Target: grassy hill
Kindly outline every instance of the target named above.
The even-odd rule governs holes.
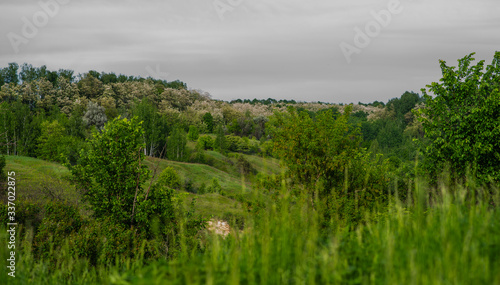
[[[239,216],[245,214],[241,199],[249,198],[256,193],[252,193],[251,177],[244,179],[235,165],[236,158],[227,157],[217,152],[207,151],[207,157],[211,158],[213,166],[203,164],[178,162],[155,158],[147,157],[144,163],[153,171],[157,168],[156,180],[160,172],[169,166],[175,169],[184,183],[191,183],[190,192],[182,191],[186,206],[191,204],[192,199],[196,199],[196,212],[207,218],[213,216],[221,218],[228,215]],[[69,182],[71,174],[67,168],[60,164],[29,157],[15,156],[6,156],[6,171],[16,171],[17,185],[17,197],[42,202],[53,200],[57,200],[69,202],[76,205],[82,205],[81,196]],[[279,162],[275,159],[249,155],[243,155],[256,170],[269,175],[280,172]],[[213,178],[217,179],[223,190],[223,195],[216,193],[209,193],[201,195],[195,193],[202,183],[209,185]],[[149,185],[149,180],[145,186]]]

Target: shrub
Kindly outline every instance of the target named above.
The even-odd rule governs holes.
[[[41,135],[38,137],[37,142],[38,144],[36,154],[41,159],[58,162],[66,162],[67,158],[71,153],[71,146],[73,146],[77,143],[77,139],[73,137],[65,136],[65,128],[56,120],[51,122],[47,121],[42,122],[41,127]],[[76,159],[72,159],[73,162]]]
[[[195,193],[195,189],[194,188],[192,179],[188,177],[187,176],[184,180],[184,189],[186,192]]]
[[[181,179],[177,172],[171,167],[167,167],[161,172],[157,181],[158,185],[163,186],[174,189],[178,189],[177,190],[181,188]]]
[[[248,138],[246,138],[246,141],[242,138],[238,136],[228,135],[226,136],[227,150],[234,152],[249,153],[250,149],[250,147],[248,143]]]
[[[217,178],[213,178],[210,185],[207,190],[208,193],[217,193],[222,194],[222,187],[221,187]]]
[[[203,135],[198,138],[197,147],[198,150],[198,147],[204,150],[208,150],[213,149],[214,145],[214,141],[211,136],[207,135]]]
[[[202,182],[202,183],[198,189],[197,193],[199,194],[203,194],[207,193],[207,188],[205,182]]]
[[[236,214],[231,212],[227,212],[223,215],[222,219],[228,222],[231,227],[236,228],[240,230],[243,230],[245,223],[244,217],[240,214]]]
[[[72,233],[78,231],[82,225],[83,221],[77,209],[73,206],[61,203],[62,202],[50,202],[44,206],[45,215],[34,238],[33,245],[33,249],[36,256],[44,258],[55,258],[51,254],[51,250],[56,250],[63,245],[63,241]]]
[[[251,164],[244,156],[240,154],[240,155],[237,156],[237,160],[236,165],[239,171],[242,176],[248,176],[246,175],[256,174],[257,172],[256,170]]]

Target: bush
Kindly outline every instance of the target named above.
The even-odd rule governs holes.
[[[208,193],[217,193],[222,194],[222,187],[221,187],[217,178],[213,178],[210,185],[207,190]]]
[[[43,210],[43,207],[31,201],[27,200],[19,200],[15,202],[16,206],[16,222],[25,226],[24,229],[32,228],[35,232],[41,224],[43,218],[41,214]],[[7,223],[8,215],[8,205],[0,203],[0,215],[2,222]]]
[[[211,136],[207,135],[203,135],[198,138],[197,147],[198,150],[198,147],[204,150],[209,150],[213,149],[214,145],[214,141]]]
[[[203,181],[202,183],[198,189],[197,194],[203,194],[207,193],[207,188],[205,183]]]
[[[245,143],[241,137],[232,135],[228,135],[227,134],[226,139],[227,150],[233,152],[244,152],[248,150],[248,146]]]
[[[184,180],[184,190],[191,193],[195,193],[195,189],[194,188],[192,179],[188,177],[187,176]]]
[[[77,209],[73,206],[57,202],[51,202],[46,204],[44,208],[45,215],[36,234],[35,235],[33,243],[33,249],[36,256],[43,258],[56,258],[52,255],[52,251],[58,249],[63,245],[63,241],[73,233],[78,231],[82,225],[83,221]]]
[[[41,124],[41,135],[37,139],[37,149],[36,153],[38,158],[51,161],[60,162],[66,162],[71,153],[71,155],[75,155],[72,151],[72,146],[77,144],[78,139],[65,135],[65,129],[57,120],[51,121],[53,122],[45,121]],[[76,161],[73,157],[72,162]]]
[[[229,224],[232,228],[236,228],[240,230],[243,230],[245,223],[244,217],[240,214],[236,214],[231,212],[227,212],[223,215],[222,219],[228,222]]]
[[[181,188],[181,179],[177,172],[171,167],[167,167],[161,172],[157,181],[158,185],[163,186],[174,189],[178,189],[177,190]]]
[[[240,155],[237,156],[237,160],[236,165],[239,171],[242,176],[248,176],[246,175],[256,174],[257,172],[256,170],[251,164],[244,156],[240,154]]]

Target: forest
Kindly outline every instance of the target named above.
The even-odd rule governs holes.
[[[346,104],[267,99],[214,100],[208,92],[188,88],[188,83],[92,71],[80,74],[64,69],[52,71],[45,66],[11,63],[0,70],[0,212],[4,221],[0,226],[1,284],[500,284],[500,52],[496,52],[492,62],[476,61],[473,53],[459,59],[456,66],[440,61],[442,78],[417,91],[402,91],[400,96],[385,102]],[[10,225],[15,220],[15,234]]]

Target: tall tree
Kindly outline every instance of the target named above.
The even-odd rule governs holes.
[[[172,131],[168,139],[167,144],[167,155],[170,160],[181,161],[185,160],[187,156],[186,148],[187,140],[185,132],[178,126],[175,126]]]
[[[467,167],[472,167],[476,175],[482,182],[487,182],[490,178],[500,182],[500,52],[496,52],[492,64],[485,67],[484,60],[480,61],[475,65],[471,65],[474,60],[473,53],[459,60],[458,67],[447,66],[445,61],[440,61],[441,70],[443,76],[439,83],[435,81],[426,87],[430,90],[422,89],[425,101],[425,107],[419,110],[420,117],[428,143],[424,148],[427,169],[434,175],[440,172],[445,165],[449,164],[458,177],[465,177]],[[428,94],[428,91],[434,94],[434,97]]]
[[[140,121],[142,121],[142,124],[144,131],[145,154],[149,156],[160,156],[166,141],[165,139],[165,135],[168,131],[168,126],[167,122],[163,116],[158,113],[158,108],[146,99],[144,99],[140,102],[136,102],[132,110],[133,116],[137,116]]]
[[[87,107],[87,110],[84,115],[83,120],[87,125],[91,125],[95,126],[98,130],[101,130],[104,126],[107,121],[107,117],[105,113],[105,109],[101,106],[95,103],[90,101]]]
[[[197,127],[192,125],[189,127],[188,138],[191,141],[197,141],[199,137],[199,133]]]
[[[123,224],[130,224],[134,222],[135,205],[139,195],[143,193],[142,186],[149,176],[149,171],[143,162],[144,157],[143,131],[137,117],[130,120],[117,118],[107,124],[102,132],[93,131],[93,138],[88,141],[89,147],[87,152],[82,151],[80,164],[71,169],[79,189],[83,192],[85,200],[89,202],[94,214],[98,218],[110,217],[113,221]]]
[[[12,83],[17,85],[19,82],[18,72],[19,66],[17,63],[10,63],[9,62],[8,67],[2,69],[1,72],[3,76],[4,83]]]
[[[213,133],[214,129],[214,120],[212,114],[209,112],[207,112],[203,115],[202,120],[202,121],[206,124],[208,133]]]
[[[40,125],[43,118],[41,115],[35,116],[32,110],[30,110],[29,106],[18,101],[11,102],[13,103],[4,102],[0,104],[0,142],[1,140],[0,149],[4,154],[14,155],[35,156],[37,142],[35,141],[40,134]]]
[[[57,120],[51,121],[44,121],[41,125],[41,135],[37,139],[38,144],[37,151],[37,156],[42,159],[51,161],[60,162],[65,162],[68,155],[67,150],[68,150],[67,146],[70,142],[70,138],[65,135],[65,128]]]
[[[95,99],[102,95],[104,91],[104,86],[102,82],[96,77],[92,75],[90,74],[92,73],[88,73],[83,76],[83,78],[78,82],[78,86],[80,94],[88,99]]]
[[[227,150],[227,145],[226,138],[223,126],[220,123],[217,127],[216,132],[216,138],[214,142],[214,150],[224,154]]]

